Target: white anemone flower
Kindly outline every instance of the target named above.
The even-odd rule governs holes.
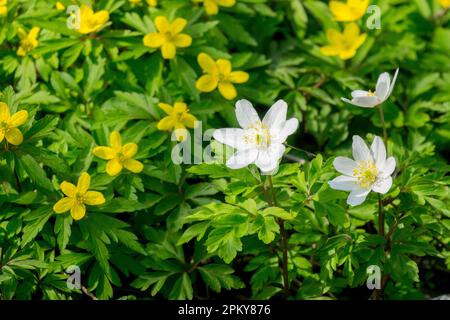
[[[392,178],[391,176],[394,171],[396,166],[396,162],[394,157],[387,158],[385,145],[380,137],[376,136],[370,148],[370,150],[362,138],[358,136],[353,136],[352,152],[354,160],[346,157],[338,157],[334,160],[333,165],[338,172],[344,174],[328,182],[332,189],[346,191],[350,191],[347,201],[348,205],[355,206],[364,202],[368,194],[372,191],[382,194],[387,193],[392,185]]]
[[[381,104],[387,100],[391,94],[394,88],[396,81],[399,69],[397,68],[393,79],[391,83],[390,74],[386,72],[381,74],[378,79],[375,92],[369,91],[360,90],[356,90],[351,93],[352,97],[352,100],[341,98],[344,101],[357,106],[367,108],[372,108],[376,106]]]
[[[278,168],[278,163],[282,156],[285,150],[284,143],[289,135],[293,134],[297,130],[299,123],[297,119],[293,118],[286,120],[288,106],[286,102],[282,100],[278,100],[269,110],[261,121],[256,111],[248,100],[239,100],[236,104],[236,114],[237,120],[241,128],[225,128],[215,130],[213,137],[220,142],[236,149],[236,151],[226,162],[227,167],[234,169],[239,169],[247,166],[253,163],[264,173],[270,173]]]

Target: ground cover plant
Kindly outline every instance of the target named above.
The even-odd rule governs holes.
[[[450,140],[450,2],[446,0],[277,0],[114,0],[84,1],[0,0],[0,299],[397,299],[430,299],[449,292],[450,242],[449,146]]]

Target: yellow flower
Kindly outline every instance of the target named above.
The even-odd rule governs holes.
[[[214,15],[218,14],[219,10],[219,6],[227,7],[231,7],[235,5],[236,1],[237,0],[192,0],[195,2],[202,2],[208,15]]]
[[[152,7],[156,7],[157,5],[157,0],[148,0],[146,1],[148,5]]]
[[[100,158],[105,160],[109,160],[106,167],[106,171],[108,175],[113,176],[118,175],[122,171],[123,167],[134,173],[140,173],[143,169],[143,164],[136,160],[132,159],[136,154],[138,150],[137,144],[133,143],[128,143],[122,146],[122,140],[120,135],[118,131],[113,131],[110,135],[110,143],[111,147],[96,147],[93,151],[94,155]]]
[[[444,8],[449,8],[450,6],[450,0],[439,0],[439,4]]]
[[[329,45],[320,48],[321,53],[327,56],[338,56],[344,60],[352,58],[356,54],[356,50],[363,44],[367,36],[366,34],[360,34],[360,29],[356,23],[351,23],[346,25],[344,32],[341,34],[338,30],[332,29],[327,30],[327,38],[329,42]]]
[[[329,7],[336,21],[346,21],[344,22],[359,20],[366,12],[369,4],[369,0],[347,0],[347,2],[345,3],[338,1],[330,1]]]
[[[56,3],[56,9],[60,11],[66,10],[65,9],[65,5],[59,1]]]
[[[249,74],[242,71],[232,71],[232,67],[230,61],[223,59],[219,59],[215,61],[208,55],[204,53],[200,53],[197,60],[201,68],[206,74],[199,78],[196,83],[196,88],[202,92],[210,92],[216,89],[217,87],[222,96],[229,100],[234,99],[237,95],[233,82],[238,84],[247,82],[249,78]]]
[[[21,132],[17,127],[21,126],[27,121],[28,117],[28,112],[24,110],[18,112],[11,116],[8,106],[4,103],[0,101],[0,144],[6,137],[6,141],[13,145],[20,145],[23,141],[23,136]]]
[[[105,24],[109,19],[109,15],[108,11],[104,10],[99,11],[94,13],[94,12],[90,6],[83,4],[80,9],[80,25],[77,31],[82,34],[86,34],[90,33],[95,32],[105,25]]]
[[[0,16],[6,16],[7,14],[7,0],[0,0]]]
[[[186,104],[182,102],[176,102],[173,106],[163,103],[158,103],[159,107],[168,115],[160,120],[157,125],[157,129],[164,131],[169,131],[176,130],[177,140],[181,141],[185,140],[187,131],[185,127],[191,128],[195,128],[196,117],[189,113],[189,110]]]
[[[84,171],[79,178],[77,186],[65,181],[61,183],[60,188],[66,197],[61,198],[54,206],[53,209],[56,213],[63,213],[70,210],[71,215],[74,220],[80,220],[86,215],[86,209],[85,205],[100,205],[106,202],[102,193],[95,191],[89,191],[90,181],[90,175]]]
[[[33,27],[27,35],[26,31],[22,28],[18,28],[18,35],[21,41],[20,42],[20,46],[17,51],[17,55],[20,56],[25,56],[27,52],[31,51],[32,50],[38,46],[39,42],[37,39],[40,29],[39,27]]]
[[[176,48],[178,47],[182,48],[191,46],[192,40],[191,36],[180,32],[185,28],[187,22],[184,18],[177,18],[171,23],[163,16],[158,16],[155,20],[156,29],[160,32],[155,32],[147,34],[143,39],[143,42],[145,46],[153,48],[157,48],[161,47],[162,55],[164,59],[173,59],[176,54]]]

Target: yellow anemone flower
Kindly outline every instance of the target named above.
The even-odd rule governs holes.
[[[329,45],[320,48],[321,53],[327,56],[338,56],[344,60],[352,58],[356,54],[356,50],[365,42],[367,35],[365,34],[360,34],[360,29],[356,23],[351,23],[346,25],[345,29],[342,34],[338,30],[332,29],[327,30],[327,38],[329,42]]]
[[[105,24],[109,19],[109,15],[108,11],[104,10],[99,11],[94,13],[94,12],[90,6],[83,4],[80,9],[80,13],[79,20],[80,24],[77,30],[79,33],[84,34],[95,32],[105,25]]]
[[[7,0],[0,0],[0,16],[6,16],[7,14]]]
[[[60,188],[66,197],[61,198],[54,206],[53,209],[57,214],[66,212],[70,210],[71,215],[74,220],[80,220],[86,215],[86,205],[100,205],[106,202],[102,193],[95,191],[89,191],[90,181],[91,179],[88,173],[85,172],[80,175],[77,186],[65,181],[60,184]]]
[[[112,176],[116,176],[122,171],[124,167],[130,171],[134,173],[140,173],[143,169],[143,164],[136,160],[132,159],[136,154],[138,150],[137,144],[133,143],[128,143],[122,146],[122,139],[118,131],[113,131],[110,135],[110,143],[111,147],[106,147],[102,146],[94,148],[93,152],[95,156],[105,160],[109,160],[106,167],[106,171],[108,175]]]
[[[330,1],[329,7],[336,21],[341,21],[345,22],[354,21],[360,19],[366,12],[369,4],[369,0],[347,0],[347,2],[345,3],[338,1]]]
[[[57,10],[61,11],[65,10],[65,6],[62,2],[58,1],[57,0],[56,6],[55,4]]]
[[[40,31],[40,27],[33,27],[27,35],[26,31],[22,28],[18,28],[18,35],[21,41],[20,42],[20,46],[17,51],[17,55],[20,56],[25,56],[27,52],[31,51],[38,46],[39,42],[37,39]]]
[[[189,113],[189,110],[187,106],[184,102],[177,102],[172,106],[165,103],[158,103],[159,107],[168,115],[160,120],[157,125],[157,129],[164,131],[171,131],[175,129],[175,133],[178,141],[182,141],[186,139],[187,133],[186,127],[191,128],[195,128],[196,117]]]
[[[218,14],[219,10],[219,6],[227,7],[231,7],[235,5],[236,1],[237,0],[192,0],[195,2],[202,2],[204,6],[205,10],[208,15],[214,15]]]
[[[449,8],[450,6],[450,0],[439,0],[439,4],[444,8]]]
[[[23,141],[23,136],[21,132],[17,127],[21,126],[27,121],[28,117],[28,112],[24,110],[18,112],[11,116],[8,106],[4,103],[0,101],[0,144],[5,138],[8,143],[15,145],[20,145]]]
[[[192,42],[192,38],[188,35],[180,32],[185,28],[187,22],[184,18],[177,18],[171,23],[163,16],[158,16],[155,20],[155,24],[158,32],[150,33],[144,36],[143,41],[144,45],[151,48],[157,48],[161,47],[161,52],[164,59],[173,59],[176,54],[176,48],[178,47],[182,48],[189,47]]]
[[[218,88],[219,91],[225,99],[232,100],[237,96],[237,93],[233,83],[239,84],[247,82],[249,78],[249,74],[242,71],[232,71],[231,61],[224,59],[219,59],[215,61],[208,55],[205,53],[200,53],[197,59],[200,66],[206,74],[201,76],[196,83],[196,88],[202,92],[210,92]]]

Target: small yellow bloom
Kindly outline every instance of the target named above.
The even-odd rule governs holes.
[[[100,205],[106,202],[102,193],[95,191],[89,191],[90,181],[91,179],[89,173],[83,172],[79,178],[77,186],[65,181],[61,183],[60,188],[66,197],[61,198],[54,206],[53,209],[56,213],[63,213],[70,210],[71,215],[74,220],[80,220],[86,215],[86,205]]]
[[[157,125],[157,129],[164,131],[171,131],[175,129],[176,136],[178,141],[182,141],[186,139],[186,134],[187,132],[186,127],[191,128],[195,128],[196,117],[189,113],[189,110],[186,104],[182,102],[176,102],[173,106],[163,103],[158,104],[161,109],[168,115],[160,120]]]
[[[24,56],[29,52],[31,51],[38,46],[39,42],[37,39],[40,31],[40,27],[33,27],[27,35],[26,31],[22,28],[18,28],[18,35],[21,41],[20,42],[20,46],[17,51],[17,55],[20,56]]]
[[[439,0],[439,4],[444,8],[449,8],[450,6],[450,0]]]
[[[329,45],[320,48],[321,53],[327,56],[338,56],[344,60],[352,58],[356,54],[356,50],[365,42],[367,35],[365,34],[360,34],[360,29],[356,23],[351,23],[346,25],[344,32],[340,33],[338,30],[332,29],[327,30],[327,38],[329,42]]]
[[[90,6],[83,4],[80,9],[80,15],[79,19],[80,23],[79,29],[77,31],[82,34],[86,34],[90,33],[95,32],[105,25],[105,24],[109,19],[109,15],[108,11],[104,10],[99,11],[94,13],[94,12]]]
[[[232,100],[237,96],[237,93],[233,83],[239,84],[247,82],[249,78],[249,74],[242,71],[232,71],[231,62],[222,58],[215,61],[208,55],[205,53],[200,53],[197,59],[200,66],[206,74],[199,78],[196,83],[196,88],[202,92],[210,92],[218,88],[219,91],[225,99]]]
[[[345,22],[354,21],[360,19],[366,12],[369,4],[369,0],[347,0],[347,2],[345,3],[338,1],[330,1],[329,7],[336,21],[341,21]]]
[[[65,5],[59,1],[56,3],[56,9],[60,11],[66,10],[65,9]]]
[[[0,0],[0,16],[6,16],[7,14],[7,0]]]
[[[8,142],[13,145],[20,145],[23,141],[23,136],[21,132],[17,127],[21,126],[27,121],[28,117],[28,112],[24,110],[19,111],[11,116],[10,114],[9,107],[4,103],[0,101],[0,144],[4,139]]]
[[[111,176],[115,176],[119,174],[124,167],[130,171],[134,173],[140,173],[143,169],[143,164],[136,160],[132,159],[136,154],[138,150],[137,144],[133,143],[128,143],[122,146],[122,140],[120,135],[118,131],[113,131],[110,135],[110,143],[111,147],[96,147],[93,151],[94,155],[100,158],[105,160],[109,160],[107,164],[106,169],[107,174]]]
[[[177,18],[171,23],[163,16],[158,16],[155,20],[156,29],[160,32],[155,32],[147,34],[143,39],[144,45],[151,48],[157,48],[161,47],[161,52],[164,59],[173,59],[176,54],[176,48],[178,47],[182,48],[189,47],[192,42],[192,38],[188,35],[180,32],[185,28],[187,22],[184,18]]]
[[[157,0],[148,0],[146,1],[148,5],[152,7],[156,7],[157,5]]]
[[[207,15],[214,15],[218,14],[219,10],[219,6],[227,7],[231,7],[235,5],[236,1],[237,0],[192,0],[195,2],[202,2],[206,11]]]

